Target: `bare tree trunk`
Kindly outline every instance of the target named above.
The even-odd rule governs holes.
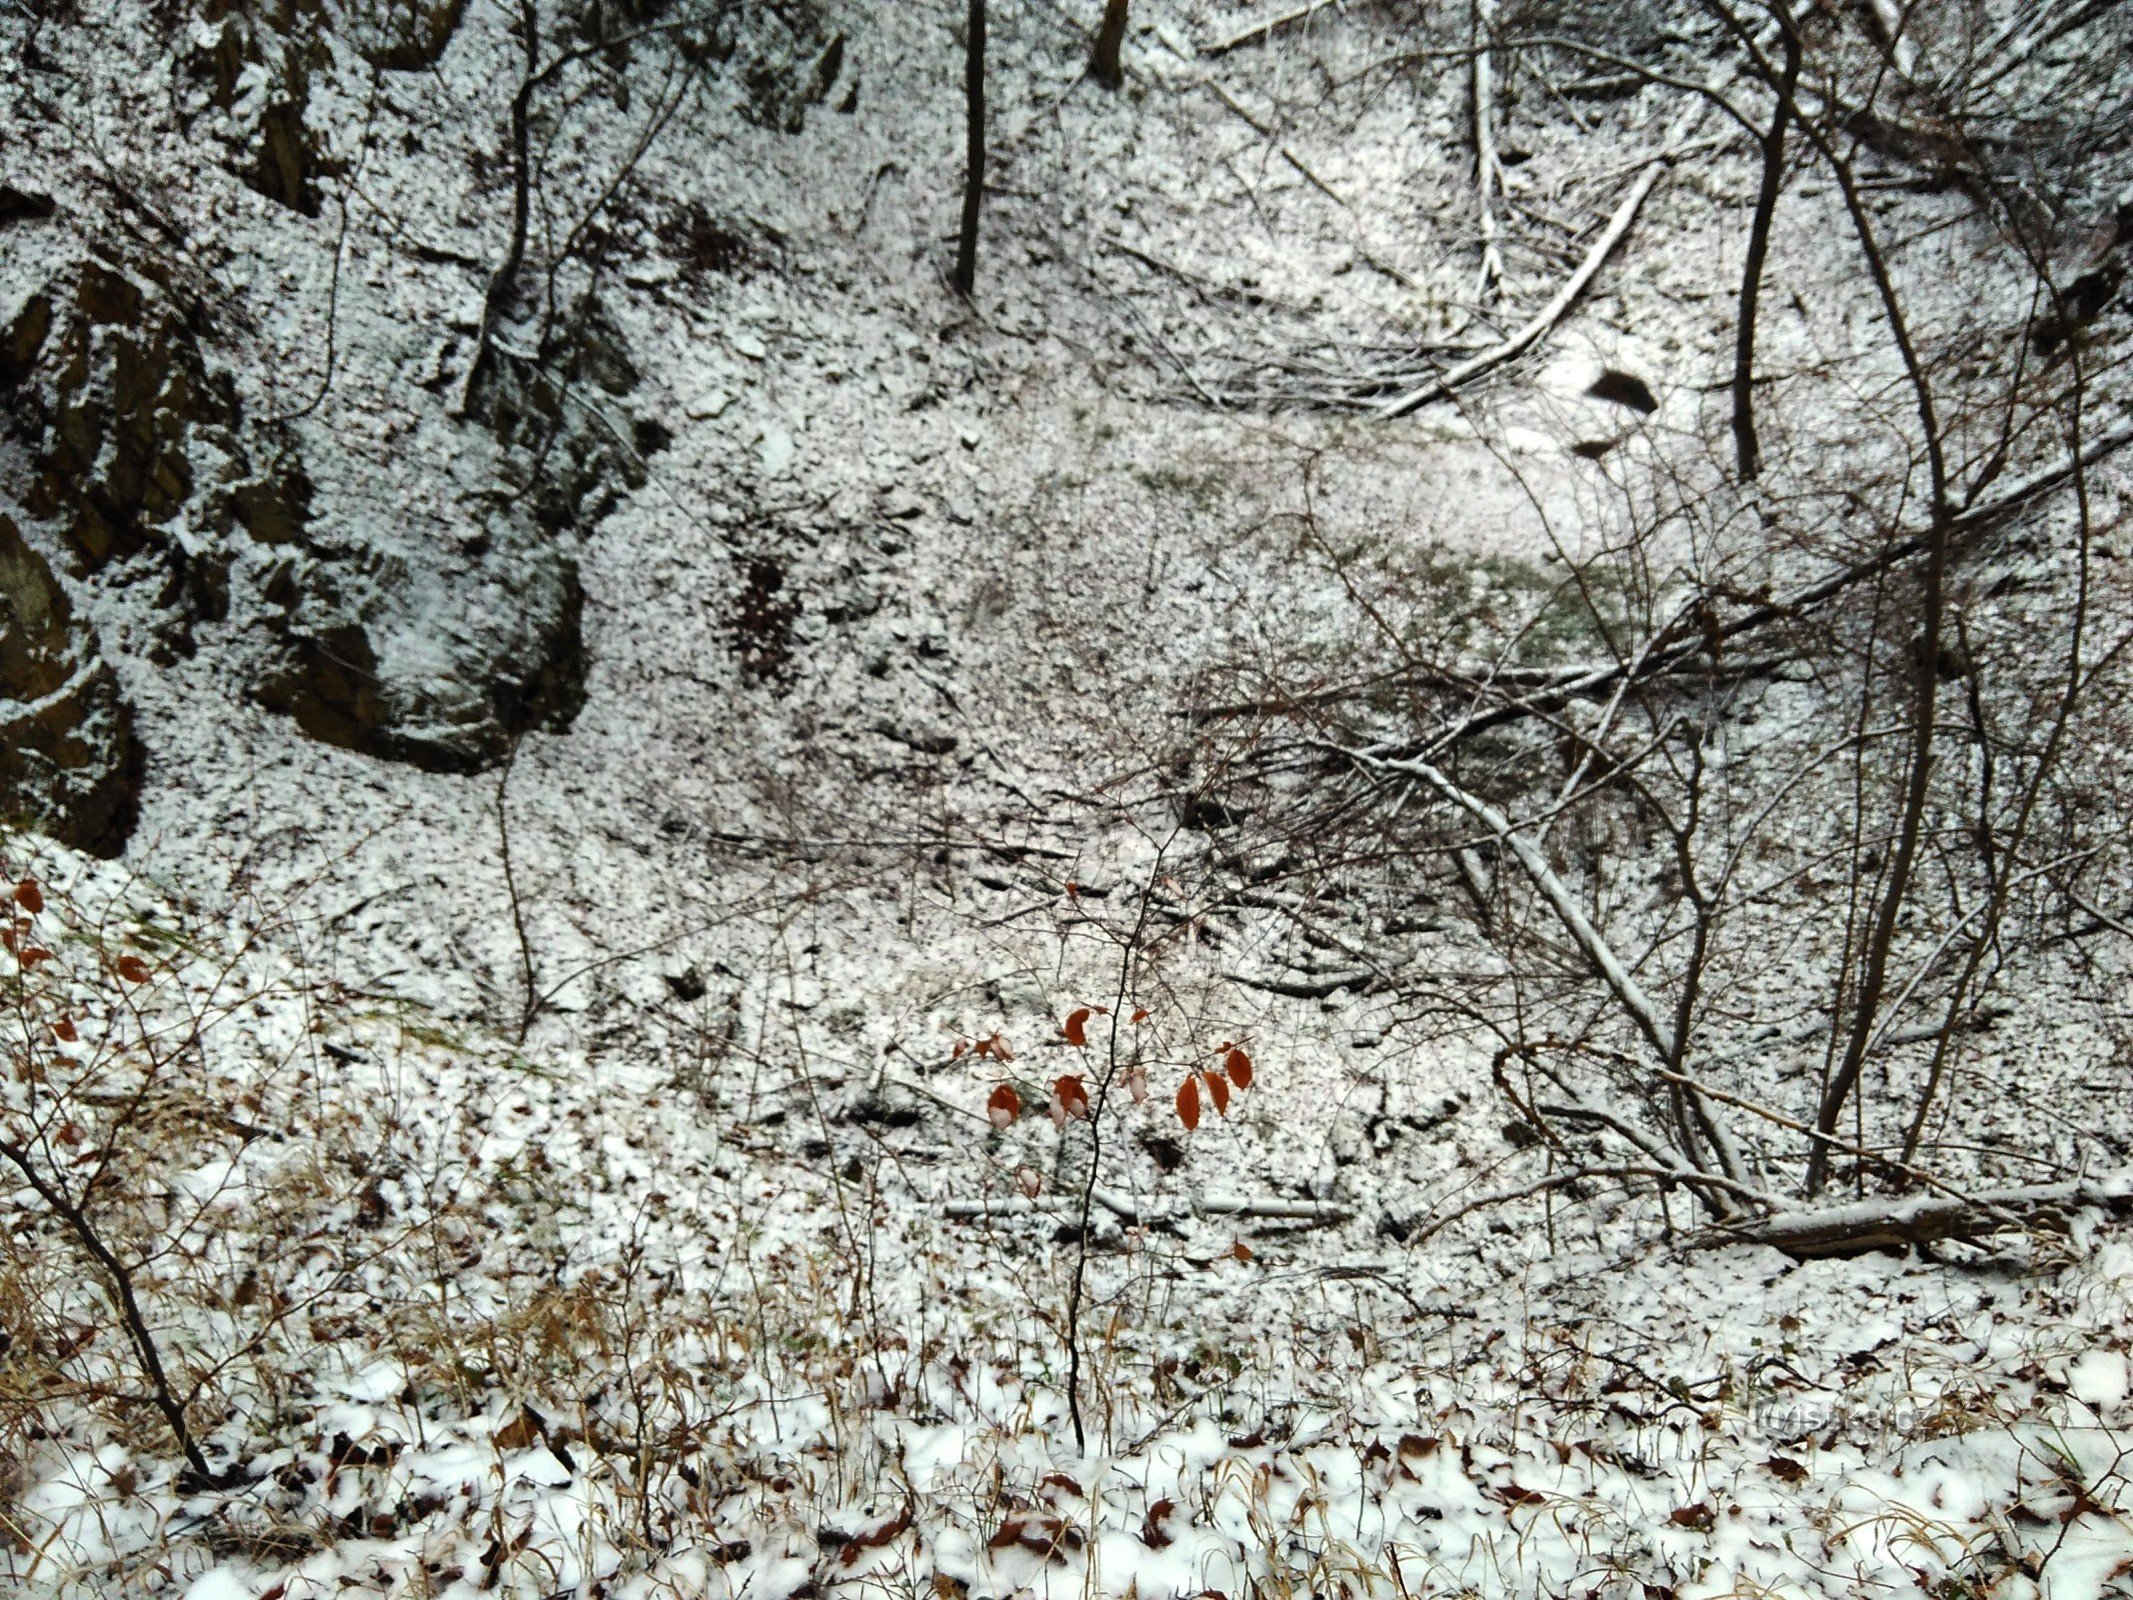
[[[1491,47],[1494,19],[1494,0],[1475,0],[1472,17],[1475,40],[1471,83],[1477,195],[1482,246],[1482,256],[1477,298],[1486,302],[1500,285],[1504,273],[1493,197],[1503,173],[1496,149],[1493,123],[1496,92]]]
[[[1760,188],[1751,226],[1739,298],[1736,353],[1732,384],[1733,407],[1732,426],[1735,439],[1738,475],[1745,481],[1755,478],[1760,467],[1760,451],[1753,418],[1752,377],[1758,306],[1777,200],[1781,192],[1785,134],[1795,99],[1802,58],[1798,35],[1789,29],[1783,32],[1784,65],[1770,131],[1762,140],[1763,165]]]
[[[967,298],[974,292],[977,237],[985,165],[984,84],[986,16],[985,0],[969,0],[965,71],[967,130],[966,173],[954,283],[957,291]]]
[[[1104,13],[1093,51],[1091,73],[1104,88],[1115,91],[1123,86],[1123,76],[1120,54],[1127,27],[1129,0],[1106,0]]]
[[[523,265],[529,233],[531,162],[529,124],[531,98],[543,75],[539,70],[539,17],[536,0],[521,0],[520,15],[524,71],[510,106],[513,201],[511,230],[505,258],[486,286],[481,323],[475,351],[462,386],[458,408],[462,416],[473,403],[493,355],[493,333],[516,295],[518,277]]]

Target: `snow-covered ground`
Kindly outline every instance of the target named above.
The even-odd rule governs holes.
[[[2107,1227],[1922,1258],[1811,1262],[1699,1245],[1661,1204],[1531,1198],[1407,1245],[1380,1224],[1455,1210],[1516,1158],[1483,1043],[1416,1026],[1383,996],[1268,992],[1294,931],[1196,905],[1169,865],[1186,832],[1150,781],[1200,693],[1358,623],[1342,561],[1525,577],[1599,536],[1613,471],[1706,432],[1725,373],[1752,161],[1745,139],[1657,93],[1594,102],[1518,87],[1502,303],[1480,304],[1461,70],[1401,55],[1399,19],[1352,5],[1315,13],[1278,50],[1210,48],[1275,8],[1137,4],[1120,95],[1084,78],[1088,19],[1046,4],[993,8],[993,166],[973,305],[946,287],[963,133],[956,8],[851,7],[839,77],[797,133],[756,125],[724,78],[682,100],[609,215],[603,305],[640,376],[598,407],[644,479],[574,541],[588,666],[583,707],[484,773],[433,772],[316,742],[252,696],[280,550],[245,547],[228,609],[174,655],[151,582],[70,579],[134,702],[148,759],[140,825],[117,865],[7,834],[4,875],[44,885],[10,1095],[77,1094],[80,1149],[111,1128],[144,1299],[217,1481],[192,1481],[62,1223],[36,1223],[33,1280],[0,1284],[0,1542],[22,1591],[295,1600],[312,1595],[1292,1594],[2085,1596],[2127,1592],[2133,1549],[2123,1506],[2133,1245]],[[263,87],[214,107],[143,8],[99,5],[43,37],[64,84],[0,98],[0,178],[52,191],[58,221],[2,224],[0,321],[85,248],[158,252],[138,198],[183,220],[182,276],[216,311],[210,350],[249,418],[284,418],[354,571],[413,595],[407,651],[489,637],[463,518],[496,458],[451,411],[511,210],[499,156],[517,50],[508,9],[476,0],[434,68],[373,74],[330,27],[309,77],[324,200],[304,217],[231,176]],[[1332,385],[1487,343],[1550,293],[1645,160],[1681,146],[1626,247],[1513,382],[1395,424],[1300,406]],[[1768,348],[1872,388],[1874,333],[1829,191],[1788,196]],[[662,101],[573,98],[547,135],[553,231],[628,158]],[[1146,1105],[1119,1091],[1098,1110],[1107,1196],[1078,1235],[1091,1124],[1043,1116],[1052,1081],[1106,1059],[1121,1037],[1154,1069]],[[1254,1081],[1187,1135],[1170,1096],[1237,1040]],[[1603,365],[1651,384],[1651,417],[1585,394]],[[1118,950],[1153,915],[1170,937],[1126,994]],[[70,1349],[29,1338],[29,1300],[65,1307]],[[1960,205],[1925,193],[1895,200],[1929,237]],[[983,1110],[1003,1081],[1026,1108],[1004,1131]],[[692,216],[716,225],[715,267],[685,248]],[[2068,1106],[2007,1107],[2023,1136]],[[152,1117],[125,1096],[156,1060]]]
[[[1310,1227],[1159,1209],[1091,1235],[1079,1357],[1085,1447],[1075,1446],[1060,1333],[1079,1253],[1051,1216],[946,1219],[971,1169],[1042,1159],[1061,1139],[1044,1120],[1004,1141],[971,1118],[946,1151],[891,1150],[836,1166],[782,1149],[774,1125],[644,1067],[511,1047],[419,1011],[318,986],[253,930],[192,925],[122,870],[15,839],[9,867],[36,871],[44,909],[26,921],[46,947],[16,1014],[27,1030],[64,1015],[78,1042],[28,1048],[79,1126],[66,1145],[102,1154],[129,1186],[111,1239],[122,1255],[160,1241],[140,1273],[150,1323],[191,1407],[213,1484],[187,1480],[157,1419],[106,1397],[141,1385],[136,1359],[46,1222],[33,1286],[90,1317],[73,1352],[10,1344],[12,1371],[61,1379],[10,1398],[10,1561],[24,1592],[534,1594],[958,1593],[1984,1594],[2121,1592],[2133,1547],[2123,1520],[2133,1246],[2087,1229],[1957,1266],[1887,1257],[1797,1264],[1770,1251],[1685,1249],[1579,1213],[1496,1215],[1421,1252],[1387,1248],[1363,1226]],[[806,1070],[792,1118],[830,1139],[832,1093]],[[138,1103],[123,1092],[159,1041],[174,1065]],[[1155,1113],[1117,1104],[1106,1131],[1128,1138]]]

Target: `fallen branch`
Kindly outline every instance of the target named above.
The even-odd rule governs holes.
[[[1698,1249],[1743,1244],[1770,1246],[1797,1258],[1848,1255],[1950,1239],[1976,1238],[2017,1229],[2064,1232],[2070,1212],[2097,1207],[2118,1218],[2133,1215],[2133,1167],[2103,1177],[1985,1192],[1965,1197],[1930,1195],[1869,1201],[1818,1210],[1784,1212],[1770,1217],[1712,1227],[1689,1241]]]
[[[1376,414],[1382,421],[1397,418],[1472,381],[1519,356],[1543,339],[1571,308],[1627,234],[1637,213],[1673,157],[1672,150],[1652,159],[1613,214],[1602,233],[1576,269],[1539,313],[1506,340],[1463,361],[1424,385],[1380,407]]]
[[[1091,1192],[1095,1203],[1130,1224],[1151,1225],[1171,1224],[1188,1217],[1282,1221],[1335,1226],[1354,1215],[1350,1208],[1320,1202],[1210,1195],[1173,1206],[1145,1205],[1129,1196],[1099,1187]],[[1072,1207],[1056,1200],[1024,1198],[1019,1196],[945,1202],[942,1214],[950,1220],[963,1221],[1036,1215],[1049,1216],[1071,1215]]]
[[[1252,25],[1222,40],[1202,48],[1202,55],[1219,56],[1246,44],[1269,36],[1279,29],[1305,19],[1334,4],[1338,0],[1310,0],[1307,4]]]
[[[1616,665],[1599,668],[1528,696],[1505,697],[1504,703],[1468,715],[1431,738],[1425,750],[1437,754],[1474,735],[1532,716],[1551,713],[1573,700],[1609,689],[1625,678],[1643,681],[1683,667],[1694,660],[1712,661],[1714,642],[1720,646],[1764,627],[1792,619],[1894,568],[1928,548],[1930,532],[1924,529],[1891,541],[1871,556],[1788,593],[1757,604],[1706,632],[1690,625],[1703,595],[1688,598],[1638,652]],[[1974,541],[2004,524],[2087,468],[2133,444],[2133,418],[2122,418],[2078,452],[2015,483],[1994,498],[1973,504],[1952,516],[1948,530],[1953,541]]]
[[[1548,863],[1542,851],[1491,804],[1453,783],[1444,773],[1422,760],[1384,761],[1359,751],[1343,753],[1364,768],[1417,777],[1482,823],[1513,856],[1640,1032],[1663,1061],[1672,1062],[1680,1055],[1674,1028],[1583,911],[1576,895]],[[1708,1135],[1725,1178],[1735,1185],[1744,1183],[1747,1167],[1721,1124],[1712,1116],[1699,1089],[1692,1085],[1683,1089],[1698,1111],[1698,1122]]]

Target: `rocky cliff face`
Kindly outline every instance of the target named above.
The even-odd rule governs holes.
[[[399,87],[459,51],[481,56],[466,82],[483,91],[527,72],[523,39],[494,26],[469,44],[464,0],[407,0],[350,10],[312,0],[201,0],[189,9],[143,13],[138,73],[108,52],[95,61],[108,96],[140,95],[142,150],[50,193],[17,163],[0,172],[0,220],[13,258],[0,265],[0,511],[8,514],[8,695],[35,708],[36,734],[9,748],[8,802],[101,849],[118,847],[140,766],[123,697],[86,618],[110,608],[104,640],[151,671],[201,657],[209,680],[333,745],[445,772],[483,769],[532,729],[567,727],[582,701],[587,660],[578,543],[634,489],[671,432],[638,403],[639,369],[620,326],[603,312],[604,198],[566,239],[537,240],[522,262],[491,236],[515,181],[485,141],[509,135],[508,93],[471,129],[446,102],[439,125],[398,105]],[[541,9],[538,59],[628,58],[632,39],[656,34],[681,73],[731,81],[751,122],[790,129],[838,74],[842,48],[799,12],[758,29],[745,5],[683,20],[658,3],[589,4]],[[276,349],[273,299],[228,278],[270,255],[285,285],[315,274],[324,289],[325,351]],[[389,268],[351,237],[350,211],[387,203],[398,184],[434,206],[419,226],[440,242],[397,239]],[[390,105],[394,149],[382,153],[377,128]],[[528,95],[534,119],[573,117]],[[33,77],[19,112],[52,86]],[[440,98],[427,78],[413,103]]]
[[[131,717],[109,665],[101,659],[94,630],[74,615],[70,601],[46,561],[26,544],[14,521],[0,513],[0,809],[73,846],[103,855],[117,854],[133,825],[141,762]]]

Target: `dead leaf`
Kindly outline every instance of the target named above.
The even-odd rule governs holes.
[[[1196,1130],[1200,1119],[1200,1102],[1197,1076],[1188,1076],[1178,1091],[1176,1102],[1177,1111],[1181,1122],[1188,1131]]]
[[[13,900],[32,916],[42,912],[45,903],[39,884],[33,879],[26,878],[18,883],[13,892]]]
[[[987,1101],[987,1117],[995,1128],[1004,1130],[1017,1119],[1022,1109],[1019,1096],[1010,1085],[1002,1083],[993,1090]]]
[[[148,965],[138,956],[128,954],[120,956],[115,964],[119,976],[129,983],[138,984],[148,981],[151,974]]]
[[[845,1544],[840,1559],[842,1565],[849,1566],[854,1565],[864,1551],[885,1546],[911,1527],[913,1519],[912,1506],[908,1501],[898,1515],[878,1527],[852,1536]]]
[[[1224,1068],[1229,1078],[1240,1091],[1249,1088],[1253,1080],[1253,1067],[1250,1057],[1240,1048],[1232,1048],[1228,1052],[1224,1061]]]
[[[1167,1497],[1158,1500],[1148,1509],[1139,1537],[1148,1548],[1160,1550],[1167,1547],[1174,1542],[1174,1538],[1163,1525],[1176,1510],[1175,1502]]]
[[[1091,1014],[1091,1007],[1081,1007],[1068,1014],[1062,1029],[1063,1035],[1071,1045],[1085,1048],[1087,1044],[1086,1031],[1086,1024]]]

